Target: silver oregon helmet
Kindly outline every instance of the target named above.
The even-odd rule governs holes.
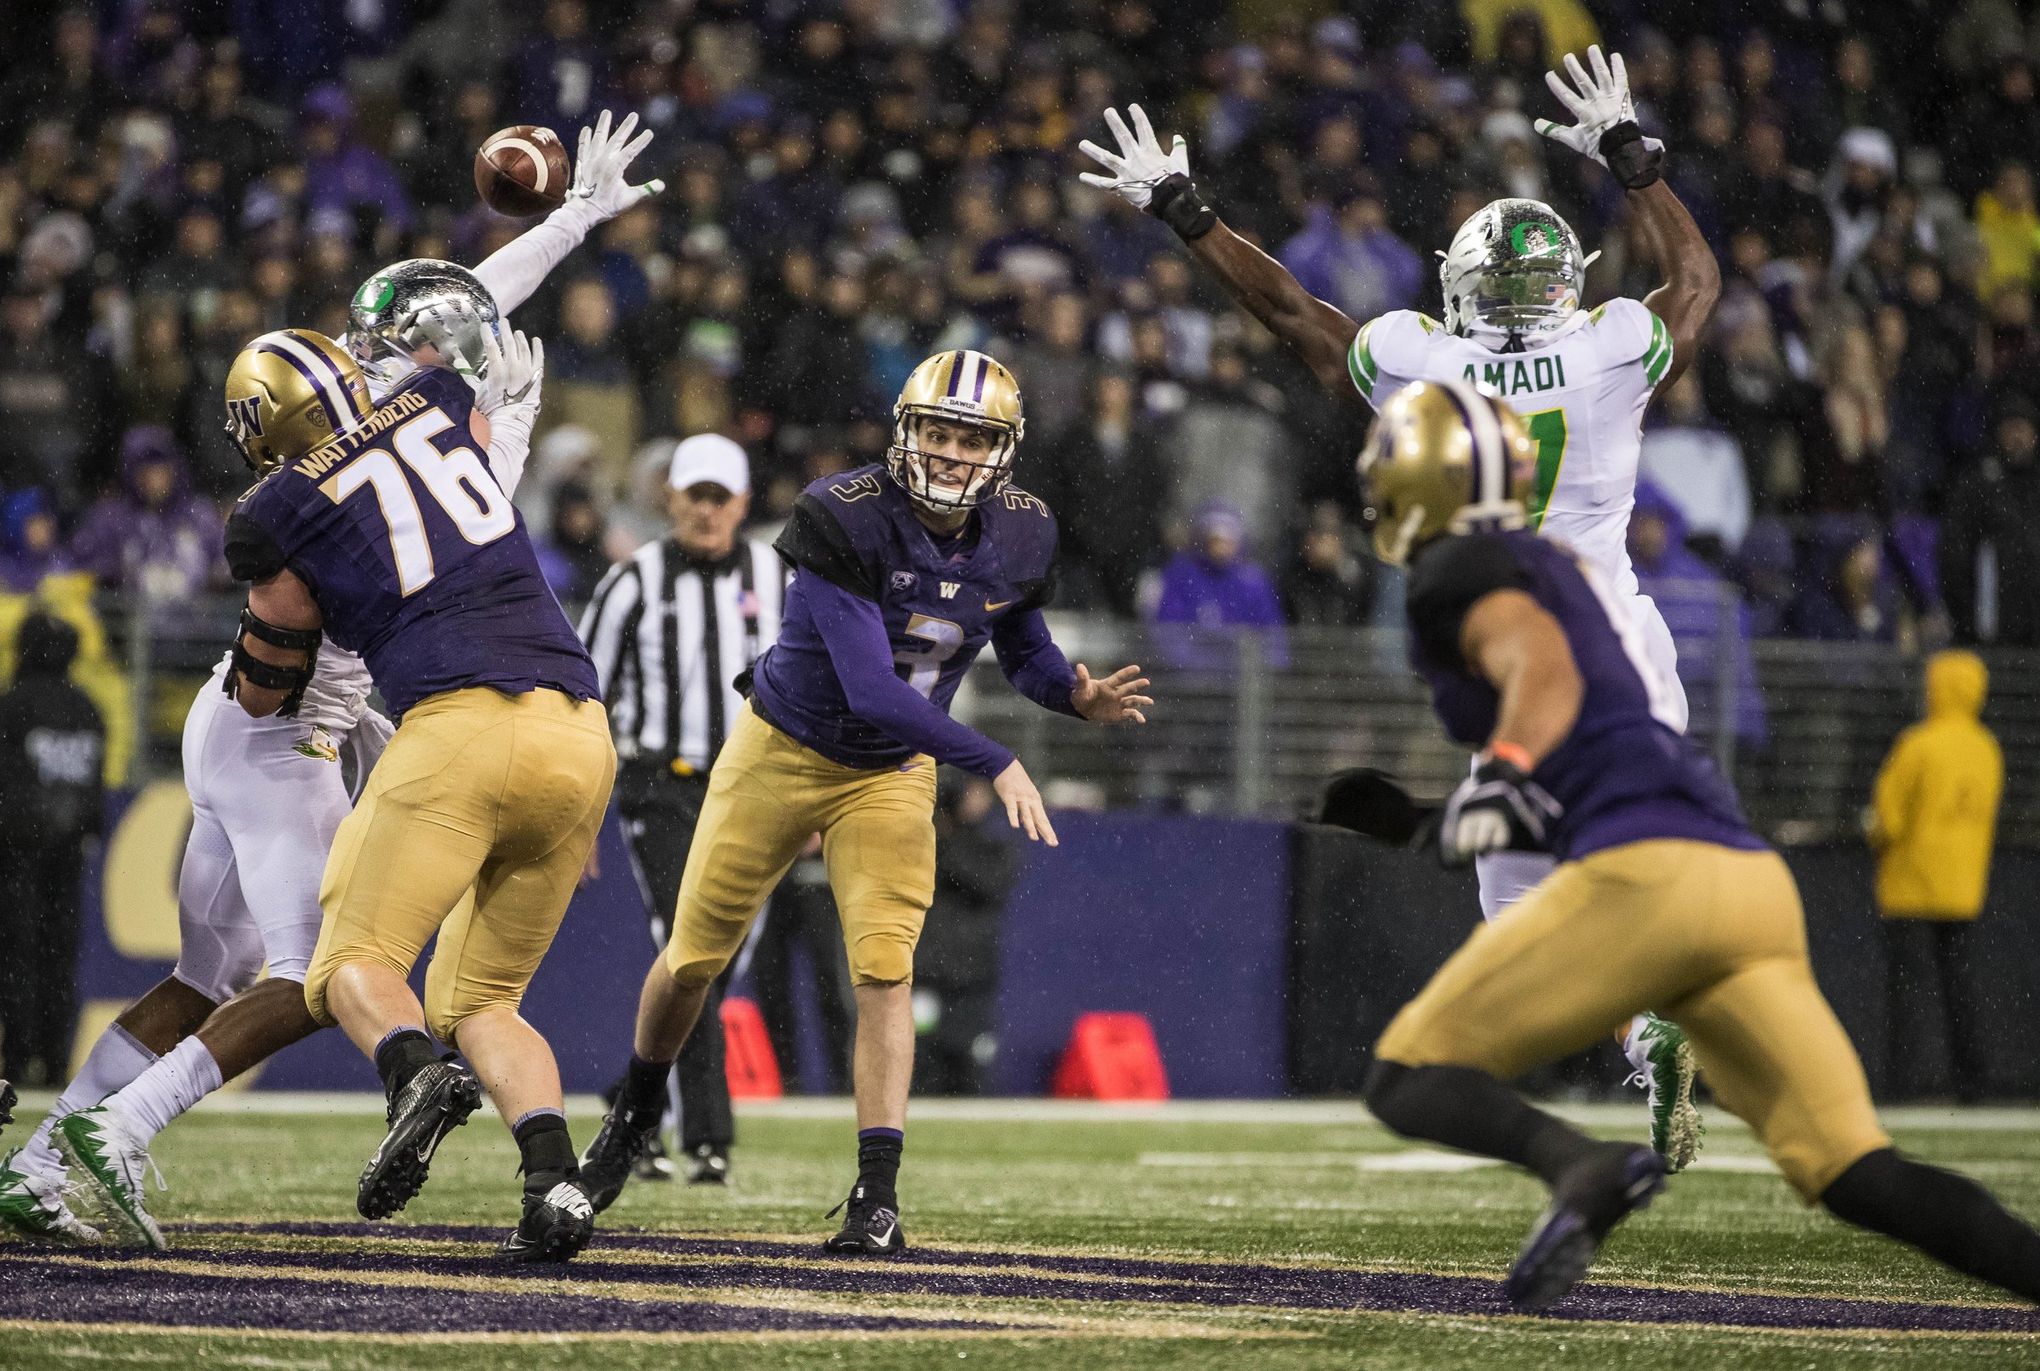
[[[412,354],[423,346],[432,345],[447,365],[470,379],[482,378],[487,366],[482,334],[498,329],[500,313],[491,293],[473,272],[452,262],[436,259],[410,259],[385,266],[365,279],[350,303],[347,346],[379,394],[394,386],[416,366]]]
[[[1560,327],[1579,307],[1586,267],[1590,262],[1572,229],[1549,205],[1523,197],[1494,200],[1470,217],[1456,232],[1440,266],[1445,322],[1450,333],[1465,336],[1476,323],[1514,334],[1536,334]]]

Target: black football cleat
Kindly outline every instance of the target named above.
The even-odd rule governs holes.
[[[686,1154],[686,1181],[692,1185],[727,1185],[730,1166],[727,1151],[713,1144],[700,1144]]]
[[[1561,1301],[1586,1274],[1607,1235],[1626,1217],[1644,1208],[1664,1188],[1667,1171],[1665,1159],[1645,1145],[1611,1145],[1574,1166],[1555,1189],[1552,1202],[1530,1234],[1511,1267],[1504,1289],[1513,1308],[1524,1313],[1540,1313]]]
[[[481,1104],[482,1092],[477,1078],[462,1065],[441,1061],[424,1065],[390,1101],[387,1113],[388,1133],[360,1177],[357,1196],[357,1211],[366,1218],[381,1219],[401,1210],[423,1187],[433,1155],[447,1133],[464,1123]]]
[[[839,1211],[848,1210],[842,1228],[823,1243],[823,1251],[828,1254],[869,1257],[889,1257],[901,1254],[906,1248],[895,1199],[888,1204],[866,1196],[866,1188],[860,1184],[825,1217],[832,1217]]]
[[[660,1137],[655,1133],[648,1141],[643,1152],[634,1163],[633,1175],[638,1181],[657,1182],[670,1182],[676,1174],[676,1168]]]
[[[582,1181],[571,1179],[557,1182],[542,1194],[526,1191],[523,1198],[523,1214],[519,1225],[497,1250],[502,1257],[525,1262],[566,1262],[581,1251],[593,1235],[595,1208]]]
[[[663,1116],[662,1108],[635,1112],[618,1107],[605,1116],[602,1126],[581,1159],[580,1183],[588,1193],[595,1213],[601,1213],[613,1204],[652,1142],[657,1139]]]

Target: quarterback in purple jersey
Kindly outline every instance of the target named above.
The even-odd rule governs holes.
[[[331,340],[297,330],[312,360],[261,372],[263,401],[241,418],[256,425],[311,413],[323,422],[325,441],[290,455],[244,497],[227,525],[229,568],[252,586],[230,681],[244,709],[260,717],[281,707],[309,681],[321,633],[363,656],[399,723],[356,808],[339,824],[319,896],[325,918],[304,984],[306,1007],[321,1024],[337,1023],[376,1065],[389,1097],[389,1132],[362,1175],[356,1203],[365,1217],[387,1217],[417,1193],[439,1140],[478,1106],[484,1084],[519,1143],[525,1177],[522,1218],[501,1251],[522,1260],[566,1260],[586,1243],[594,1223],[565,1124],[558,1070],[549,1047],[517,1009],[563,917],[606,807],[616,760],[591,660],[542,579],[525,527],[488,461],[488,427],[468,381],[445,367],[421,366],[370,410],[356,363]],[[491,385],[538,387],[543,356],[517,333],[489,341]],[[422,1004],[405,978],[436,934]],[[466,1056],[475,1070],[442,1059],[428,1031]]]
[[[986,354],[961,349],[927,358],[910,376],[895,407],[895,437],[887,463],[820,480],[805,490],[776,546],[794,567],[778,640],[755,664],[748,707],[718,757],[685,869],[669,943],[645,979],[625,1088],[582,1164],[598,1209],[613,1201],[660,1118],[667,1074],[701,1010],[707,988],[736,953],[762,903],[812,834],[820,832],[859,1009],[855,1058],[859,1171],[843,1226],[824,1248],[851,1255],[888,1255],[904,1249],[896,1187],[913,1051],[912,959],[934,888],[936,762],[947,762],[991,779],[1013,826],[1052,846],[1057,840],[1038,792],[1012,753],[948,716],[961,678],[988,642],[1013,686],[1046,709],[1102,723],[1143,722],[1147,682],[1133,665],[1096,680],[1057,650],[1040,612],[1052,594],[1057,525],[1043,502],[1009,482],[1023,427],[1019,390],[1011,372]]]
[[[1502,918],[1482,925],[1384,1031],[1366,1089],[1368,1107],[1394,1131],[1526,1166],[1551,1187],[1551,1203],[1516,1258],[1505,1289],[1520,1310],[1548,1309],[1582,1277],[1609,1231],[1663,1189],[1667,1162],[1648,1146],[1598,1141],[1526,1102],[1503,1082],[1590,1044],[1612,1023],[1651,1006],[1685,1031],[1722,1105],[1748,1122],[1800,1197],[2028,1299],[2040,1300],[2040,1236],[1970,1180],[1899,1155],[1877,1121],[1859,1059],[1813,980],[1799,895],[1785,863],[1748,830],[1729,784],[1672,724],[1669,696],[1623,599],[1566,548],[1529,531],[1519,494],[1535,469],[1534,446],[1509,408],[1460,380],[1413,383],[1386,403],[1361,461],[1382,560],[1410,567],[1407,613],[1413,663],[1429,683],[1447,732],[1478,752],[1476,771],[1445,803],[1434,831],[1448,864],[1502,849],[1550,851],[1557,867]]]

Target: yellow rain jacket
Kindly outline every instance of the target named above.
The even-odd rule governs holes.
[[[1976,919],[1984,900],[2003,780],[2003,759],[1998,741],[1978,719],[1989,684],[1986,667],[1976,655],[1963,651],[1943,651],[1930,658],[1926,666],[1927,717],[1899,735],[1875,783],[1873,841],[1878,850],[1877,899],[1883,917],[1943,920]]]

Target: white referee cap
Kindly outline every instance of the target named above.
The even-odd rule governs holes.
[[[668,486],[675,490],[684,490],[704,482],[714,483],[735,494],[749,493],[750,485],[749,461],[744,449],[734,441],[719,434],[699,434],[680,441],[675,447],[668,474]]]

